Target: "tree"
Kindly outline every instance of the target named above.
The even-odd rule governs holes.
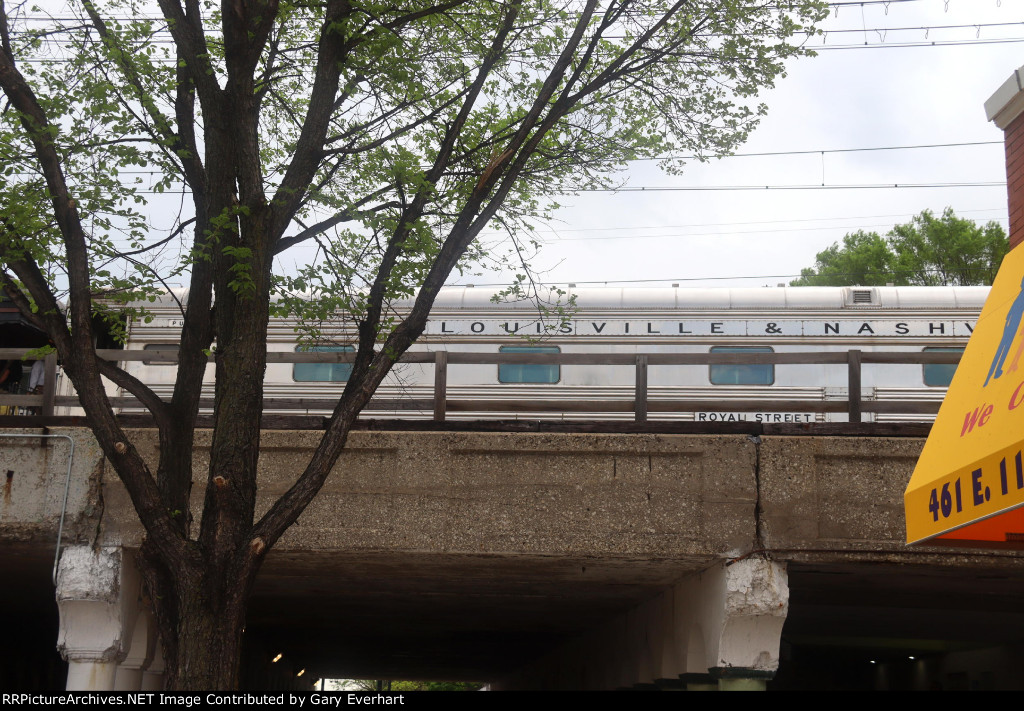
[[[516,254],[534,219],[553,205],[546,196],[612,184],[612,173],[630,159],[691,153],[702,159],[728,152],[742,141],[765,108],[750,102],[783,74],[783,60],[807,52],[789,38],[811,32],[825,11],[819,0],[649,0],[555,3],[544,0],[251,0],[158,0],[159,9],[131,0],[85,0],[59,18],[0,0],[0,84],[9,104],[1,116],[0,235],[3,287],[25,315],[51,337],[99,443],[130,496],[147,535],[140,556],[168,662],[168,688],[233,688],[248,594],[267,552],[316,495],[335,463],[357,416],[397,359],[423,331],[434,297],[453,270],[486,256],[475,239],[492,222],[507,230]],[[323,336],[316,324],[344,312],[354,320],[357,333],[352,373],[319,443],[296,483],[257,520],[254,515],[268,318],[285,313],[305,318],[310,342]],[[95,354],[97,316],[111,326],[146,315],[138,305],[173,279],[188,281],[173,397],[164,403],[144,383]],[[216,371],[214,427],[202,516],[195,527],[189,513],[193,435],[205,366],[212,351]],[[160,460],[154,472],[142,460],[108,405],[104,378],[131,393],[151,412],[160,436]],[[172,225],[154,226],[173,191],[184,206]],[[509,298],[536,291],[525,266]],[[316,257],[281,266],[306,243],[317,245]],[[410,311],[397,315],[390,305],[397,296],[414,299]]]
[[[803,269],[801,277],[791,282],[792,286],[897,285],[974,285],[991,284],[1009,247],[1006,233],[997,222],[991,221],[982,227],[969,220],[957,217],[948,206],[937,219],[930,210],[925,210],[905,224],[894,226],[885,239],[874,232],[859,231],[845,235],[841,248],[838,243],[817,254],[815,267]]]

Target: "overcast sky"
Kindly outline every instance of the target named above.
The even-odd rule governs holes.
[[[1005,182],[1002,132],[985,118],[984,103],[1024,60],[1024,0],[897,0],[886,4],[845,5],[835,9],[823,27],[829,34],[813,40],[819,56],[793,61],[775,89],[763,95],[769,113],[738,153],[827,151],[804,155],[736,157],[690,166],[683,176],[664,176],[653,163],[634,163],[625,179],[627,186],[642,187],[838,185]],[[547,243],[534,263],[549,283],[642,281],[656,287],[678,282],[684,286],[762,286],[785,282],[814,262],[815,254],[857,228],[883,232],[927,208],[939,213],[949,205],[961,216],[1008,225],[1006,187],[1002,186],[937,188],[685,191],[593,193],[562,199],[570,203],[541,234]],[[990,145],[861,152],[827,153],[835,150],[995,141]],[[459,283],[486,284],[501,280],[491,274],[465,277]],[[929,46],[895,47],[928,42]]]

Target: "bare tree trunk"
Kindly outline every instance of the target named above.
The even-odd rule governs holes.
[[[143,545],[139,561],[156,616],[165,663],[165,688],[169,690],[233,690],[238,688],[243,634],[248,597],[255,573],[233,569],[224,570],[205,563],[198,566],[189,561],[178,561],[173,565],[167,565],[157,557],[156,548],[147,544]]]
[[[176,591],[176,604],[179,610],[178,624],[173,633],[176,639],[175,658],[168,661],[166,685],[167,690],[233,690],[238,689],[242,639],[245,615],[245,604],[242,596],[222,594],[235,586],[221,575],[218,580],[204,580],[198,585],[185,586]],[[208,594],[211,588],[218,588],[213,595]]]
[[[201,591],[210,585],[201,585],[199,591],[191,587],[179,593],[179,605],[182,612],[177,632],[177,655],[174,674],[168,679],[167,688],[171,690],[195,690],[202,689],[233,690],[238,688],[240,659],[245,612],[244,601],[238,596],[233,595],[227,598],[218,595],[219,600],[211,600]],[[223,585],[226,581],[215,581]]]

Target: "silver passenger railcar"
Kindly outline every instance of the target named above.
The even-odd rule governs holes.
[[[821,412],[813,403],[847,399],[847,370],[844,364],[757,364],[758,353],[874,351],[922,352],[963,350],[989,290],[984,287],[570,288],[576,303],[567,322],[543,323],[532,303],[494,303],[490,289],[452,286],[439,294],[426,330],[412,351],[461,353],[596,354],[727,353],[750,355],[750,364],[651,365],[647,377],[649,400],[682,402],[674,412],[651,411],[651,420],[798,422],[845,420],[846,414]],[[446,398],[459,402],[505,401],[519,405],[514,411],[489,408],[476,411],[465,405],[450,418],[622,418],[621,412],[558,411],[558,402],[632,401],[635,391],[635,369],[624,365],[574,364],[492,364],[458,364],[448,367]],[[947,364],[874,364],[863,368],[861,397],[866,401],[940,402],[955,366]],[[268,403],[285,398],[328,399],[341,393],[350,368],[346,363],[270,363],[265,378]],[[167,297],[150,306],[152,322],[130,324],[127,349],[174,349],[181,318],[176,302]],[[380,401],[431,400],[434,390],[434,365],[430,363],[399,364],[377,394]],[[135,360],[126,366],[163,396],[171,394],[175,365]],[[269,325],[268,351],[288,353],[305,350],[297,344],[296,323],[280,318]],[[343,322],[312,350],[351,351],[353,331]],[[429,410],[369,409],[366,416],[431,417]],[[931,419],[926,415],[866,414],[864,419],[882,421]],[[729,406],[742,400],[764,401],[763,409],[738,411]],[[780,400],[807,402],[808,407],[782,411],[772,404]],[[213,367],[206,373],[212,397]],[[524,401],[538,404],[535,409],[521,407]],[[688,400],[703,404],[687,410]],[[326,404],[309,412],[326,412]]]

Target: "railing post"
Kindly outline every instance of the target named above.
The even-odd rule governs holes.
[[[44,363],[44,375],[43,402],[41,413],[43,416],[50,417],[54,416],[54,408],[56,388],[56,366],[57,358],[56,353],[50,353],[45,356]]]
[[[648,389],[647,385],[648,355],[638,355],[636,358],[636,379],[634,409],[636,422],[646,422],[648,413]]]
[[[438,351],[435,355],[434,407],[433,414],[434,421],[444,421],[446,416],[446,387],[447,365],[448,356],[447,351]]]
[[[854,349],[848,351],[847,357],[848,361],[848,402],[849,422],[854,423],[860,423],[862,420],[861,403],[861,351]]]

